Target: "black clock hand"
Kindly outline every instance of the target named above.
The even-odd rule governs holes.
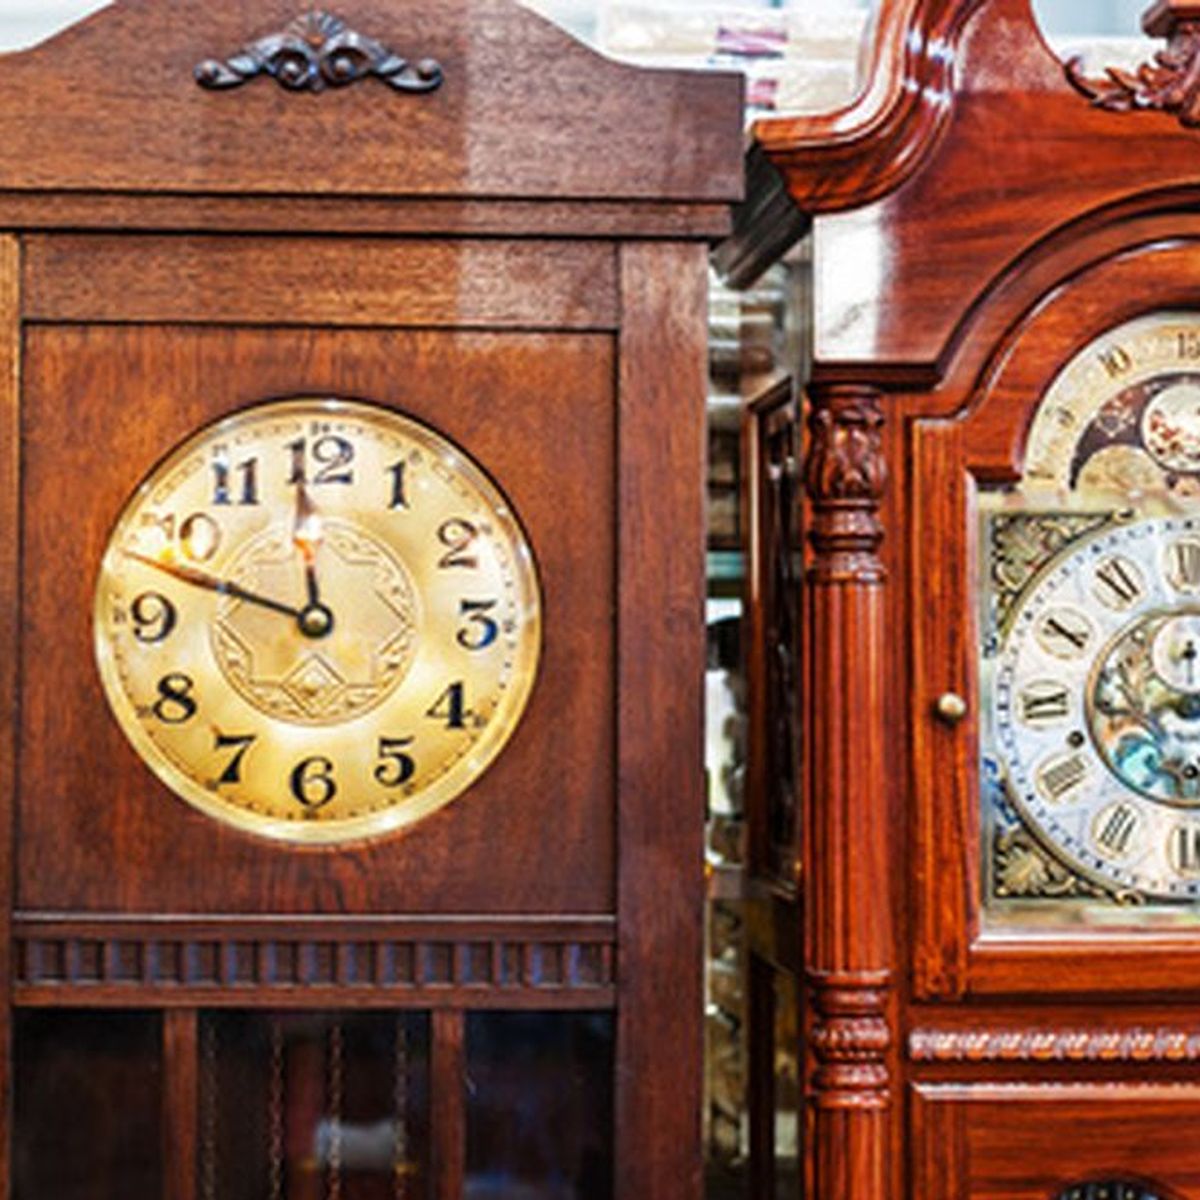
[[[291,617],[302,623],[302,610],[250,591],[231,581],[222,580],[203,571],[183,564],[166,562],[126,549],[123,553],[129,558],[167,574],[183,582],[272,610]]]

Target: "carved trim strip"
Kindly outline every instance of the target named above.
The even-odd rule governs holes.
[[[194,72],[197,83],[208,90],[234,89],[262,75],[269,75],[285,90],[318,92],[346,86],[371,76],[399,91],[420,94],[436,91],[444,81],[444,72],[438,61],[427,58],[414,63],[393,53],[379,42],[348,27],[345,22],[324,11],[315,10],[294,20],[284,31],[261,38],[226,60],[210,59],[198,64]]]
[[[890,1082],[886,1056],[893,1042],[886,1016],[887,974],[880,973],[869,977],[831,976],[812,979],[816,1017],[811,1036],[811,1045],[818,1065],[813,1082],[813,1102],[820,1108],[882,1109],[888,1107]]]
[[[912,1060],[918,1062],[1036,1062],[1059,1061],[1118,1062],[1200,1062],[1200,1028],[1184,1029],[1163,1027],[1150,1029],[1136,1027],[1122,1030],[1059,1028],[960,1030],[918,1029],[909,1034],[909,1053]]]
[[[140,993],[180,989],[221,990],[276,989],[298,992],[333,989],[386,994],[448,989],[515,994],[586,993],[600,1003],[615,986],[615,950],[610,941],[462,937],[341,939],[316,935],[258,937],[193,934],[164,930],[161,936],[36,934],[18,936],[15,942],[15,988],[85,993],[99,988],[136,990]]]
[[[1106,1179],[1101,1181],[1079,1184],[1069,1187],[1057,1195],[1054,1200],[1160,1200],[1166,1193],[1156,1187],[1153,1191],[1149,1190],[1140,1183],[1123,1180]]]

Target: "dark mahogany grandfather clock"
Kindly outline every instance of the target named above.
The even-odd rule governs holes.
[[[289,0],[123,0],[34,50],[6,58],[0,82],[0,597],[3,754],[0,932],[3,1112],[0,1193],[29,1200],[548,1197],[699,1196],[702,627],[706,252],[741,189],[739,80],[636,70],[601,58],[509,0],[353,0],[335,13],[298,11]]]
[[[821,1200],[1047,1200],[1200,1196],[1200,337],[1200,5],[1162,0],[1146,14],[1146,31],[1167,45],[1138,72],[1097,72],[1060,62],[1041,40],[1026,0],[899,0],[882,11],[872,83],[855,106],[823,119],[761,122],[751,164],[762,193],[750,210],[776,219],[748,224],[730,250],[749,274],[804,214],[813,221],[817,315],[799,524],[807,535],[802,637],[804,781],[798,875],[778,854],[759,856],[774,897],[773,930],[792,928],[793,952],[776,951],[777,968],[803,971],[806,988],[806,1194]],[[781,494],[765,488],[760,528],[777,536],[793,519],[770,515]],[[770,614],[756,628],[790,630]]]

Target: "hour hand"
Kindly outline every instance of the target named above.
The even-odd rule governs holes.
[[[248,590],[233,581],[220,579],[202,570],[185,564],[157,559],[131,550],[124,550],[125,556],[188,584],[272,610],[299,620],[302,614],[300,609]]]

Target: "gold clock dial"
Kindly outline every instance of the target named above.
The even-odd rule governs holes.
[[[202,430],[169,455],[139,488],[117,520],[100,569],[94,612],[96,654],[105,691],[116,720],[146,763],[177,794],[209,815],[259,835],[296,842],[327,843],[382,835],[421,819],[462,794],[499,754],[521,717],[535,678],[540,650],[540,596],[533,556],[515,514],[490,479],[464,452],[423,424],[384,408],[341,400],[299,399],[258,405]]]

